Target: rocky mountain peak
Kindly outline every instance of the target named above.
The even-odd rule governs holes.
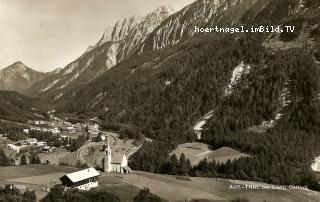
[[[20,71],[18,72],[24,71],[28,69],[29,69],[25,64],[19,61],[15,62],[15,63],[11,65],[4,69],[6,70],[9,71],[7,70],[16,71]]]
[[[21,92],[34,83],[46,77],[46,73],[38,72],[28,67],[23,63],[19,61],[5,68],[0,71],[0,89],[3,90],[11,90],[19,92]]]

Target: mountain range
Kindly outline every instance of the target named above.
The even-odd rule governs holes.
[[[38,81],[45,79],[48,75],[47,73],[39,72],[35,71],[27,66],[21,62],[17,62],[1,70],[0,71],[0,90],[6,90],[13,91],[22,92]]]
[[[119,21],[112,27],[108,26],[105,31],[101,39],[93,46],[89,46],[86,52],[82,54],[79,58],[69,64],[58,72],[41,81],[37,82],[26,90],[26,94],[33,96],[40,96],[48,98],[48,99],[57,100],[63,96],[67,92],[80,88],[110,69],[124,59],[134,53],[151,31],[156,27],[174,11],[167,6],[163,6],[142,17],[136,16],[126,18],[121,21]]]

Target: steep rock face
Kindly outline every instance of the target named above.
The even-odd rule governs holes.
[[[150,13],[142,18],[141,22],[133,29],[130,31],[125,40],[121,43],[119,52],[117,56],[119,60],[122,60],[127,56],[133,53],[145,40],[148,36],[156,27],[160,25],[160,23],[174,12],[175,11],[171,8],[167,6],[163,6],[158,8],[154,11],[155,12]]]
[[[260,23],[259,26],[263,23],[272,23],[276,26],[283,19],[294,15],[305,10],[309,5],[303,0],[221,0],[198,0],[172,15],[162,22],[148,37],[140,48],[140,52],[161,49],[175,44],[181,41],[184,41],[196,35],[202,35],[205,33],[199,33],[195,32],[195,27],[201,28],[222,27],[236,27],[241,25],[245,25],[249,26],[253,24]]]
[[[5,68],[0,71],[0,90],[7,90],[12,91],[23,92],[23,91],[34,83],[46,77],[47,75],[46,73],[38,72],[31,69],[21,62],[17,62]]]
[[[141,44],[152,31],[156,27],[173,12],[172,10],[166,6],[162,6],[143,17],[134,16],[117,22],[113,27],[108,26],[105,31],[101,39],[93,46],[89,46],[86,52],[76,60],[67,65],[67,66],[56,73],[51,75],[46,79],[39,82],[32,86],[28,90],[28,94],[38,96],[42,96],[56,100],[57,100],[66,92],[86,84],[114,66],[120,61],[134,53]]]
[[[252,7],[257,0],[236,0],[232,1],[228,0],[198,0],[168,18],[158,27],[152,32],[141,47],[141,51],[145,51],[158,49],[173,45],[177,43],[182,40],[185,40],[195,35],[195,26],[200,27],[208,27],[218,25],[231,25],[239,22],[241,16]]]

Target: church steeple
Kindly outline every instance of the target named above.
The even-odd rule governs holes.
[[[106,140],[107,138],[107,146],[106,151],[111,151],[109,143],[108,134]]]
[[[107,146],[105,150],[105,155],[103,161],[103,168],[104,172],[111,172],[112,168],[111,164],[112,160],[111,148],[110,148],[108,136],[107,137]]]

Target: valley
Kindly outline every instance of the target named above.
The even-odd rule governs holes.
[[[320,162],[320,69],[319,62],[320,40],[320,4],[313,0],[197,0],[177,11],[168,6],[160,6],[143,15],[135,15],[121,19],[106,27],[102,36],[75,60],[71,61],[64,67],[45,73],[33,70],[21,62],[16,62],[0,71],[0,200],[10,198],[12,190],[16,190],[15,196],[25,198],[34,189],[37,201],[45,202],[58,201],[91,201],[96,196],[103,201],[127,201],[210,201],[269,201],[280,202],[320,201]],[[291,25],[296,27],[295,32],[271,33],[194,33],[194,27],[231,26],[280,26]],[[16,185],[17,189],[4,187],[11,184]]]

